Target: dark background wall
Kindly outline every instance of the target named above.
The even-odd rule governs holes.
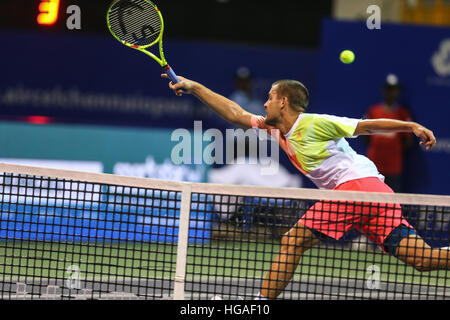
[[[165,37],[169,38],[218,42],[229,42],[254,45],[259,44],[316,48],[320,42],[320,21],[325,16],[330,16],[332,0],[305,1],[277,0],[279,1],[237,0],[220,1],[214,0],[197,0],[193,1],[173,0],[156,1],[158,6],[164,15],[166,24]],[[59,19],[58,23],[51,28],[37,26],[35,18],[38,12],[38,1],[22,0],[2,0],[0,15],[0,27],[40,30],[47,32],[66,32],[65,19]],[[82,10],[83,23],[81,32],[98,33],[107,33],[105,22],[105,12],[112,1],[98,0],[61,0],[61,17],[65,16],[65,8],[72,4],[78,5]]]

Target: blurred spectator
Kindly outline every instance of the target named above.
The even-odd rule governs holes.
[[[373,135],[367,137],[369,142],[367,155],[376,165],[381,174],[385,175],[385,182],[396,192],[403,192],[402,180],[403,168],[403,159],[404,151],[412,144],[412,138],[410,134],[402,133],[389,133],[385,134]],[[367,112],[365,118],[370,119],[384,118],[411,121],[411,116],[409,111],[403,106],[398,104],[398,100],[400,93],[400,86],[397,76],[390,73],[387,77],[383,87],[383,93],[384,101],[369,107]]]
[[[237,152],[238,144],[234,144],[234,158],[229,161],[226,165],[220,168],[211,168],[208,173],[208,183],[254,186],[281,187],[299,188],[302,187],[302,178],[297,174],[292,174],[280,164],[276,173],[270,174],[263,174],[263,168],[267,165],[263,164],[268,162],[266,158],[264,163],[249,151],[249,144],[246,140],[244,144],[245,155],[238,156]],[[216,196],[216,200],[219,204],[221,201],[225,204],[215,207],[216,211],[219,213],[221,220],[229,220],[236,212],[236,205],[244,204],[244,197],[226,196]],[[270,155],[271,161],[278,161],[278,158]]]
[[[211,169],[208,174],[208,182],[212,183],[254,186],[283,187],[300,188],[302,185],[302,178],[298,175],[289,173],[286,168],[280,165],[276,174],[266,175],[262,174],[263,164],[259,163],[257,159],[254,159],[252,164],[250,158],[244,157],[246,158],[236,158],[236,163],[227,165],[218,169]]]
[[[234,77],[234,90],[228,98],[237,103],[244,109],[249,112],[258,115],[265,115],[264,104],[265,101],[260,100],[255,96],[253,88],[253,82],[251,72],[249,68],[244,66],[242,66],[236,69]],[[240,141],[245,141],[245,133],[240,134],[239,132],[236,132],[236,139],[227,141],[228,145],[226,146],[227,150],[236,149]],[[227,121],[225,126],[229,128],[231,126]],[[238,128],[237,126],[233,128]]]
[[[229,98],[237,103],[247,111],[253,114],[260,115],[264,113],[264,101],[261,100],[254,96],[253,89],[252,77],[249,68],[245,67],[241,67],[236,70],[235,77],[235,90],[230,94]]]

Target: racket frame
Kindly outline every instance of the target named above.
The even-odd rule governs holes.
[[[173,83],[179,82],[178,78],[165,59],[162,42],[163,33],[164,29],[164,22],[163,17],[160,10],[155,4],[148,0],[143,0],[153,6],[158,14],[161,24],[161,29],[157,38],[153,42],[149,44],[144,46],[140,46],[132,44],[122,40],[112,31],[111,26],[109,19],[109,14],[113,6],[118,2],[123,0],[117,0],[112,2],[108,9],[106,17],[107,19],[107,25],[110,32],[117,41],[133,49],[135,49],[149,56],[159,63],[162,68],[166,72]],[[160,57],[158,57],[154,54],[146,49],[155,45],[158,42],[159,51]]]

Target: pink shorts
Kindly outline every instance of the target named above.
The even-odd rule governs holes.
[[[353,228],[365,235],[372,241],[383,248],[382,244],[392,230],[402,224],[411,227],[410,225],[402,215],[401,206],[398,204],[376,203],[365,203],[349,201],[318,201],[306,212],[299,222],[309,228],[320,232],[334,239],[339,239],[349,230]],[[334,190],[362,191],[373,192],[394,193],[392,189],[376,177],[368,177],[359,179],[348,181],[337,186]]]

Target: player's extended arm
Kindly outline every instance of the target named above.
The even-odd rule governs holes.
[[[179,97],[184,93],[192,94],[216,112],[219,116],[232,123],[247,129],[252,127],[251,120],[252,114],[244,110],[243,108],[233,101],[219,94],[214,92],[203,85],[197,82],[178,76],[181,82],[174,84],[170,81],[169,86]],[[167,79],[167,75],[163,74],[162,77]]]
[[[411,132],[413,133],[422,140],[420,144],[425,146],[427,150],[431,148],[436,144],[436,140],[432,131],[424,127],[419,124],[414,122],[397,120],[389,119],[368,119],[366,120],[361,120],[358,124],[355,130],[354,135],[366,135],[382,133],[393,132]]]

